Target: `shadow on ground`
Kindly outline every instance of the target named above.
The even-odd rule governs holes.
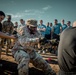
[[[59,61],[52,60],[45,60],[50,64],[56,64],[57,66],[58,62]]]
[[[15,63],[4,60],[0,60],[0,75],[18,75],[17,66],[17,64]],[[29,75],[43,75],[45,74],[41,71],[33,67],[31,68],[29,68]]]

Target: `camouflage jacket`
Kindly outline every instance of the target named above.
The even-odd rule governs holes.
[[[28,43],[32,43],[32,42],[35,42],[36,43],[36,40],[35,40],[36,38],[40,38],[41,36],[40,33],[37,31],[35,32],[35,34],[30,34],[30,32],[27,26],[23,26],[17,29],[18,34],[17,35],[18,35],[18,41],[15,44],[13,48],[14,51],[17,51],[17,50],[25,50],[25,51],[29,52],[34,49],[32,45],[28,45]],[[28,45],[28,46],[27,46]]]
[[[9,35],[13,33],[14,24],[12,22],[4,21],[2,27],[2,31],[9,34]]]

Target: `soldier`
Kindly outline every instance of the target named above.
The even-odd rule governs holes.
[[[7,15],[7,21],[4,21],[3,24],[3,32],[7,34],[8,35],[12,35],[13,31],[14,25],[11,21],[11,15]],[[6,55],[8,53],[8,49],[11,48],[11,40],[10,39],[6,39],[6,46],[7,44]]]
[[[7,15],[7,21],[4,21],[3,24],[3,32],[5,32],[6,33],[7,31],[7,34],[11,35],[13,31],[14,25],[11,21],[11,15]]]
[[[34,48],[34,45],[38,43],[39,42],[39,38],[42,36],[38,33],[37,28],[37,21],[32,19],[28,19],[30,20],[27,20],[27,22],[25,26],[20,28],[19,30],[18,28],[18,40],[15,44],[12,50],[13,55],[15,59],[18,63],[18,74],[21,75],[28,75],[28,71],[30,70],[28,70],[30,59],[32,61],[33,65],[37,67],[38,68],[42,69],[45,73],[47,75],[56,75],[56,74],[52,69],[48,63],[44,60],[43,59],[36,51]]]

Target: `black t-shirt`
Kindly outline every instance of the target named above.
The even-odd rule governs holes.
[[[2,31],[2,24],[0,22],[0,31]]]
[[[62,71],[69,72],[76,72],[76,27],[71,27],[73,28],[69,28],[63,31],[60,36],[60,40],[58,48],[58,60],[59,66]]]

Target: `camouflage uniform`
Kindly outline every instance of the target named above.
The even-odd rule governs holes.
[[[44,60],[43,59],[34,49],[33,46],[29,46],[29,44],[27,47],[28,42],[36,42],[35,38],[41,37],[38,32],[35,32],[35,34],[30,34],[29,30],[27,26],[23,26],[25,27],[21,27],[18,31],[18,40],[15,44],[12,50],[13,55],[15,59],[18,63],[18,71],[19,75],[28,75],[29,68],[28,70],[29,66],[30,59],[35,67],[36,65],[36,68],[38,68],[42,69],[45,73],[47,75],[56,75],[54,71],[53,71],[48,63]],[[32,40],[34,41],[31,41]]]
[[[3,32],[7,34],[8,35],[12,35],[13,31],[14,25],[12,22],[4,21],[3,24]],[[6,43],[7,47],[6,54],[8,53],[8,50],[11,46],[11,40],[10,39],[6,39]],[[3,42],[4,44],[4,40],[3,38]]]

